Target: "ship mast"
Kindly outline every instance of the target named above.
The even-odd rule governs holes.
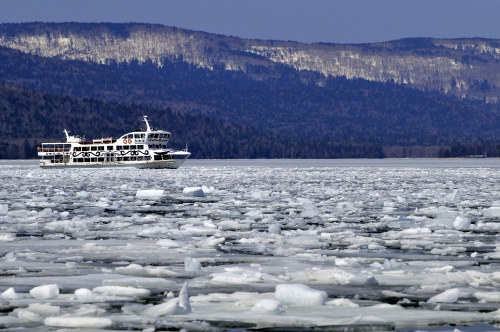
[[[145,118],[143,120],[146,124],[147,130],[145,131],[150,132],[151,130],[151,128],[147,119],[147,116],[146,115],[142,116]]]

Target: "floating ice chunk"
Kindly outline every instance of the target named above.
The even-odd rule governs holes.
[[[306,202],[302,203],[303,210],[301,214],[302,217],[307,218],[312,218],[312,217],[320,215],[321,213],[315,205],[309,202]]]
[[[450,265],[447,265],[447,266],[431,268],[425,268],[425,272],[426,271],[434,273],[441,273],[446,274],[444,273],[452,272],[454,269],[454,267]]]
[[[201,187],[205,195],[206,194],[210,194],[214,192],[215,190],[215,188],[213,186],[209,187],[208,187],[204,185]]]
[[[8,289],[1,293],[0,297],[4,300],[16,300],[19,298],[15,291],[13,287],[8,288]]]
[[[163,239],[156,242],[157,245],[168,248],[178,248],[183,247],[181,246],[183,245],[176,241],[168,239]]]
[[[219,238],[212,236],[208,238],[200,241],[196,244],[197,247],[202,248],[215,248],[219,246],[221,244],[225,242],[225,237]]]
[[[73,312],[73,315],[82,316],[95,316],[104,314],[107,311],[94,304],[85,304],[81,306],[77,309],[77,310]]]
[[[218,228],[217,227],[212,221],[206,221],[203,223],[204,227],[214,229]]]
[[[500,217],[500,207],[489,207],[491,208],[484,209],[483,212],[483,216],[486,217]]]
[[[471,219],[467,217],[461,216],[457,216],[453,224],[453,227],[457,229],[467,229],[470,227],[471,223]]]
[[[402,265],[399,263],[394,259],[387,260],[387,258],[384,262],[383,267],[386,270],[394,270],[401,269]]]
[[[160,305],[155,305],[143,311],[142,314],[146,316],[157,317],[158,317],[175,314],[174,313],[178,310],[178,306],[179,298],[174,298],[165,303],[159,304]]]
[[[448,247],[444,248],[433,248],[430,252],[431,254],[438,255],[458,255],[459,253],[463,253],[466,251],[466,247]]]
[[[86,301],[91,302],[95,300],[94,295],[91,290],[85,288],[82,288],[75,290],[74,295],[75,293],[76,298],[81,301]]]
[[[203,189],[200,187],[188,187],[183,189],[183,194],[184,196],[193,197],[205,197],[205,195]]]
[[[111,295],[125,296],[146,297],[150,296],[150,290],[146,289],[142,289],[133,287],[111,286],[101,286],[95,287],[92,291],[93,293]]]
[[[4,216],[7,215],[9,208],[8,204],[0,204],[0,216]]]
[[[28,308],[26,310],[37,314],[43,316],[50,316],[59,315],[61,311],[59,306],[54,306],[49,303],[42,303],[44,304],[38,303],[31,303],[33,304],[29,304]]]
[[[485,273],[473,270],[468,270],[463,272],[447,273],[446,275],[450,283],[461,284],[471,285],[472,283],[477,285],[474,287],[491,285],[493,279],[494,282],[494,278],[489,273]]]
[[[16,258],[13,252],[11,252],[7,253],[4,257],[4,261],[8,262],[12,262],[16,261]]]
[[[44,320],[45,319],[41,316],[35,313],[28,310],[19,310],[17,313],[18,317],[27,321],[32,322],[40,322]]]
[[[261,210],[252,210],[245,213],[245,216],[249,217],[251,219],[260,219],[264,216],[263,215]]]
[[[256,313],[263,314],[280,314],[282,311],[282,304],[280,301],[273,299],[264,299],[259,301],[252,307],[251,311]]]
[[[446,201],[451,202],[457,202],[461,200],[462,200],[462,196],[459,190],[457,189],[456,188],[453,192],[445,196]]]
[[[383,246],[378,244],[373,243],[369,243],[371,244],[368,244],[367,249],[370,250],[383,250],[387,248]]]
[[[185,271],[197,271],[201,270],[201,265],[200,261],[195,258],[187,257],[185,258],[184,259],[184,263]]]
[[[268,249],[267,248],[264,244],[260,243],[256,246],[255,251],[258,253],[267,253]]]
[[[458,300],[460,292],[461,291],[457,288],[453,288],[445,291],[442,293],[430,298],[427,302],[430,303],[454,303]]]
[[[59,293],[59,289],[58,285],[54,284],[48,284],[50,285],[46,285],[35,287],[28,292],[34,297],[34,298],[42,300],[54,298],[58,297]]]
[[[253,276],[248,274],[238,273],[225,272],[223,273],[214,273],[210,275],[212,278],[211,283],[219,285],[224,285],[231,284],[229,285],[238,284],[252,284],[262,282],[262,278],[256,272]]]
[[[79,198],[84,199],[89,199],[91,197],[91,193],[90,192],[82,191],[81,192],[77,192],[76,196]]]
[[[75,317],[68,316],[50,317],[45,318],[44,323],[46,326],[57,327],[83,328],[93,328],[95,329],[108,327],[112,325],[112,321],[110,318],[102,317],[91,317],[73,316]]]
[[[288,239],[287,240],[286,242],[290,244],[297,245],[311,246],[311,245],[315,246],[319,244],[319,240],[317,237],[313,236],[304,235],[300,235],[300,236],[293,237]]]
[[[360,267],[359,260],[358,258],[336,258],[335,261],[335,266],[342,267]]]
[[[435,218],[433,219],[428,219],[426,223],[426,225],[440,225],[449,227],[453,227],[455,221],[457,216],[458,216],[458,212],[445,212],[441,213],[437,213]]]
[[[15,239],[15,237],[11,234],[0,234],[0,241],[14,241]]]
[[[136,195],[137,198],[141,198],[150,199],[159,198],[163,196],[164,194],[164,190],[137,190]]]
[[[281,234],[281,230],[279,226],[276,224],[271,224],[268,229],[269,234],[276,234],[280,235]]]
[[[270,217],[266,217],[261,220],[262,223],[267,223],[272,224],[276,222],[275,218],[271,216]]]
[[[58,215],[62,218],[67,218],[69,216],[69,212],[67,211],[63,211],[65,212],[62,212]]]
[[[125,275],[141,277],[161,277],[166,278],[177,277],[181,276],[177,273],[161,267],[143,267],[137,264],[130,264],[129,266],[123,267],[117,267],[115,270],[117,273]],[[121,295],[119,294],[113,294],[116,295]]]
[[[186,281],[183,286],[179,294],[179,298],[178,307],[175,313],[176,314],[186,314],[191,313],[191,306],[189,301],[188,290],[188,282]]]
[[[350,299],[340,298],[342,299],[337,299],[331,300],[325,303],[325,305],[333,306],[338,307],[351,308],[355,308],[359,307],[359,305],[349,300]]]
[[[301,284],[277,284],[275,292],[275,299],[279,301],[284,304],[289,304],[305,306],[324,305],[328,298],[327,293],[323,291],[313,289],[308,286]]]
[[[337,285],[344,285],[348,284],[356,278],[354,275],[340,269],[325,269],[323,270],[316,270],[308,271],[306,274],[309,279],[321,283],[325,283]]]
[[[220,233],[217,229],[201,227],[186,227],[182,229],[185,231],[191,233],[192,236],[203,236],[219,234]]]
[[[497,303],[500,302],[500,292],[477,292],[473,294],[477,299],[481,301],[482,300],[489,302],[493,302]]]

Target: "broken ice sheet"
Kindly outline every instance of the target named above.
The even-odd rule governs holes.
[[[45,170],[29,166],[2,166],[0,190],[0,304],[5,315],[0,317],[0,327],[73,327],[77,319],[81,328],[152,329],[159,328],[209,330],[209,325],[224,321],[244,327],[339,325],[371,325],[386,328],[453,324],[494,323],[500,321],[500,306],[497,234],[499,227],[500,191],[496,188],[500,176],[494,168],[433,168],[316,167],[311,160],[311,167],[191,166],[172,171],[121,169],[99,169]]]

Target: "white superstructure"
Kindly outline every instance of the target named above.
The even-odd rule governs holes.
[[[146,116],[144,116],[146,131],[138,130],[126,134],[117,139],[111,137],[95,139],[91,142],[87,142],[84,136],[70,136],[68,131],[64,130],[66,137],[66,143],[42,143],[37,149],[41,167],[125,167],[148,168],[165,168],[176,169],[192,154],[186,150],[177,151],[166,147],[172,133],[151,128]]]

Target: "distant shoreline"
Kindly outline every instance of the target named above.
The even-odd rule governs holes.
[[[188,159],[183,166],[183,168],[196,167],[262,167],[285,168],[291,168],[296,167],[300,168],[317,167],[377,167],[400,168],[500,168],[500,158],[416,158],[412,159],[408,158],[386,158],[382,159]],[[0,166],[38,166],[38,160],[30,159],[32,160],[0,160]]]

